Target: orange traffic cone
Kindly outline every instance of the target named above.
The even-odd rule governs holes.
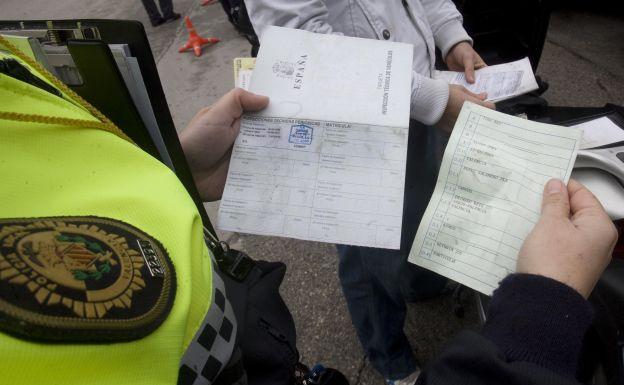
[[[204,38],[198,35],[189,17],[185,16],[185,22],[186,28],[189,33],[189,39],[179,50],[180,53],[185,51],[191,48],[194,50],[195,56],[199,57],[202,52],[202,45],[209,44],[213,44],[219,42],[219,38]]]

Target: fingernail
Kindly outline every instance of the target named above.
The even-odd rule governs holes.
[[[546,190],[548,194],[554,194],[562,192],[564,188],[563,182],[561,180],[557,179],[552,179],[550,180],[549,180],[546,186]]]

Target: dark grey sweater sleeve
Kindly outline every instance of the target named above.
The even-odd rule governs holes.
[[[481,332],[464,332],[454,339],[427,368],[419,378],[418,384],[503,384],[507,385],[534,384],[577,384],[575,377],[578,365],[583,339],[591,323],[593,314],[589,303],[573,289],[554,280],[540,276],[524,274],[513,274],[504,279],[494,293],[488,309],[488,319]]]

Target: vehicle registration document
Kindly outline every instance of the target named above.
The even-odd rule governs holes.
[[[397,249],[400,245],[412,74],[412,45],[323,34],[271,26],[265,33],[250,83],[249,91],[270,97],[270,105],[259,113],[244,115],[241,120],[240,133],[233,148],[226,185],[220,206],[218,226],[224,230],[345,244]]]
[[[484,67],[475,71],[475,83],[471,84],[467,82],[464,72],[446,71],[435,71],[434,76],[437,79],[442,79],[449,83],[463,86],[470,91],[478,94],[483,92],[487,93],[487,100],[496,102],[501,101],[533,91],[539,88],[536,80],[528,57],[517,61]]]
[[[466,102],[462,109],[446,148],[435,189],[418,229],[409,257],[409,261],[436,272],[485,294],[490,295],[506,275],[515,271],[517,255],[524,240],[539,218],[543,189],[549,178],[560,178],[567,183],[581,142],[582,131],[578,128],[549,125],[521,119]]]

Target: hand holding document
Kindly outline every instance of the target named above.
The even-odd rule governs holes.
[[[539,218],[544,185],[550,178],[569,179],[581,141],[582,131],[576,128],[556,126],[534,122],[501,113],[467,102],[463,107],[446,148],[434,193],[422,219],[409,256],[409,261],[450,278],[485,294],[491,294],[505,276],[515,271],[517,254],[524,240]]]
[[[475,83],[471,84],[466,81],[464,72],[446,71],[436,71],[434,77],[437,79],[442,79],[446,81],[450,84],[462,85],[471,92],[478,94],[486,92],[488,101],[500,101],[536,90],[538,86],[535,78],[528,57],[517,61],[503,64],[488,66],[475,71]]]
[[[220,207],[218,227],[225,230],[346,244],[399,249],[400,245],[410,103],[413,48],[407,44],[320,34],[271,26],[265,33],[253,73],[249,91],[270,97],[270,104],[263,112],[242,116],[239,135],[233,148],[227,180]]]

